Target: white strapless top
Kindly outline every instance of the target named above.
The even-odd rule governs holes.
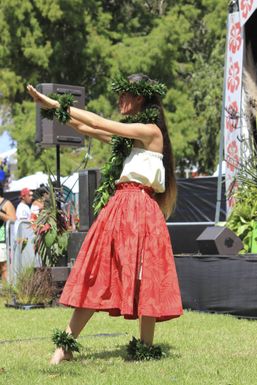
[[[160,193],[165,191],[165,169],[163,165],[163,154],[135,147],[133,147],[131,152],[129,156],[124,160],[123,165],[123,169],[120,178],[116,182],[116,184],[126,182],[136,182],[152,188],[155,190],[153,191]]]

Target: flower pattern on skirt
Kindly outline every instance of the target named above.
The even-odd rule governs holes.
[[[59,302],[67,306],[107,311],[113,316],[123,315],[127,319],[135,319],[142,315],[156,317],[156,321],[163,321],[180,316],[183,312],[179,287],[169,234],[164,217],[157,203],[153,197],[153,190],[137,183],[130,182],[118,184],[115,194],[101,211],[86,236],[67,281]]]

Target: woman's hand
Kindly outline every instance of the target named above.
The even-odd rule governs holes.
[[[58,108],[60,107],[59,102],[53,99],[52,99],[36,90],[32,85],[28,85],[27,88],[28,93],[30,94],[34,101],[40,105],[42,107],[40,108],[49,109],[53,109]]]

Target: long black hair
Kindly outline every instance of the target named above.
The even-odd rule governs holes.
[[[165,170],[165,192],[156,194],[156,199],[160,206],[160,207],[166,218],[170,216],[175,206],[176,202],[177,190],[175,172],[175,163],[172,146],[169,135],[165,119],[164,111],[161,99],[158,95],[154,95],[150,97],[145,97],[145,102],[142,109],[151,108],[157,108],[159,111],[159,116],[158,120],[156,124],[160,129],[162,133],[163,139],[163,163]],[[143,80],[155,83],[153,79],[152,81],[148,76],[144,74],[139,73],[128,76],[128,80],[131,82],[135,82]]]

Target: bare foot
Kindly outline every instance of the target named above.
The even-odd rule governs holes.
[[[61,348],[57,348],[54,353],[50,361],[50,364],[54,365],[58,365],[61,361],[65,360],[69,361],[73,359],[73,357],[72,352],[67,352],[65,351]]]

